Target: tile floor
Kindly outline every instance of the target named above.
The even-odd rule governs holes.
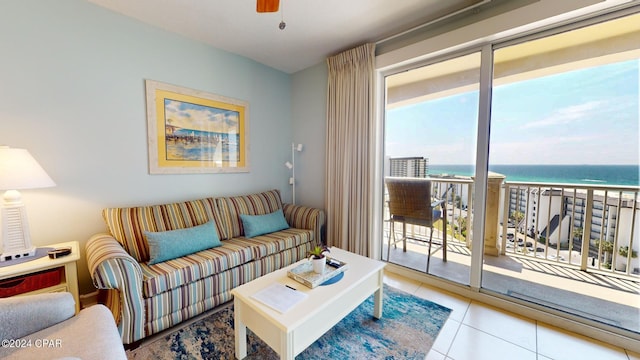
[[[497,360],[586,360],[596,359],[609,360],[640,360],[640,354],[620,348],[511,313],[463,297],[386,271],[384,281],[389,285],[404,291],[440,304],[453,310],[425,360],[482,360],[486,359]]]

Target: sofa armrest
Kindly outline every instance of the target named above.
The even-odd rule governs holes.
[[[140,265],[131,255],[127,253],[117,240],[109,234],[97,234],[90,238],[86,245],[86,251],[88,268],[96,288],[101,289],[117,289],[120,297],[120,304],[118,329],[124,344],[129,344],[141,339],[145,336],[144,330],[145,318],[144,302],[142,292],[142,285],[143,277]]]
[[[5,340],[17,339],[49,327],[73,317],[75,313],[75,301],[71,293],[65,292],[61,293],[52,293],[21,296],[0,299],[0,339]]]
[[[326,218],[323,210],[315,208],[291,204],[283,204],[283,212],[288,223],[292,227],[296,228],[313,230],[315,238],[313,239],[318,243],[324,243],[324,235]]]

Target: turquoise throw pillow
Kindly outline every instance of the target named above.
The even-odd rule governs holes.
[[[279,209],[272,213],[263,215],[251,215],[239,214],[244,228],[245,237],[249,238],[285,229],[290,228],[284,216],[282,209]]]
[[[154,264],[173,259],[187,255],[210,248],[222,245],[218,235],[213,220],[205,224],[189,228],[160,232],[143,232],[146,238],[149,246],[150,259],[149,264]]]

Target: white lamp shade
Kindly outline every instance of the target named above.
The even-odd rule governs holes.
[[[31,155],[26,149],[19,149],[2,146],[0,149],[0,190],[13,190],[42,188],[55,186],[54,182],[45,171]]]

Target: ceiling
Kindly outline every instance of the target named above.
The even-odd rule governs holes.
[[[378,41],[469,7],[487,2],[487,0],[404,0],[393,1],[385,0],[280,0],[280,13],[256,13],[256,0],[86,0],[92,3],[152,25],[251,59],[287,73],[293,73],[324,61],[327,57],[364,43]],[[281,31],[278,26],[282,19],[287,27]]]
[[[638,59],[640,55],[640,12],[630,15],[546,36],[517,43],[495,50],[493,57],[493,86],[497,86],[539,78],[597,66]],[[387,108],[395,108],[461,93],[478,90],[480,78],[481,56],[479,51],[419,67],[386,77],[385,82],[387,89]]]

